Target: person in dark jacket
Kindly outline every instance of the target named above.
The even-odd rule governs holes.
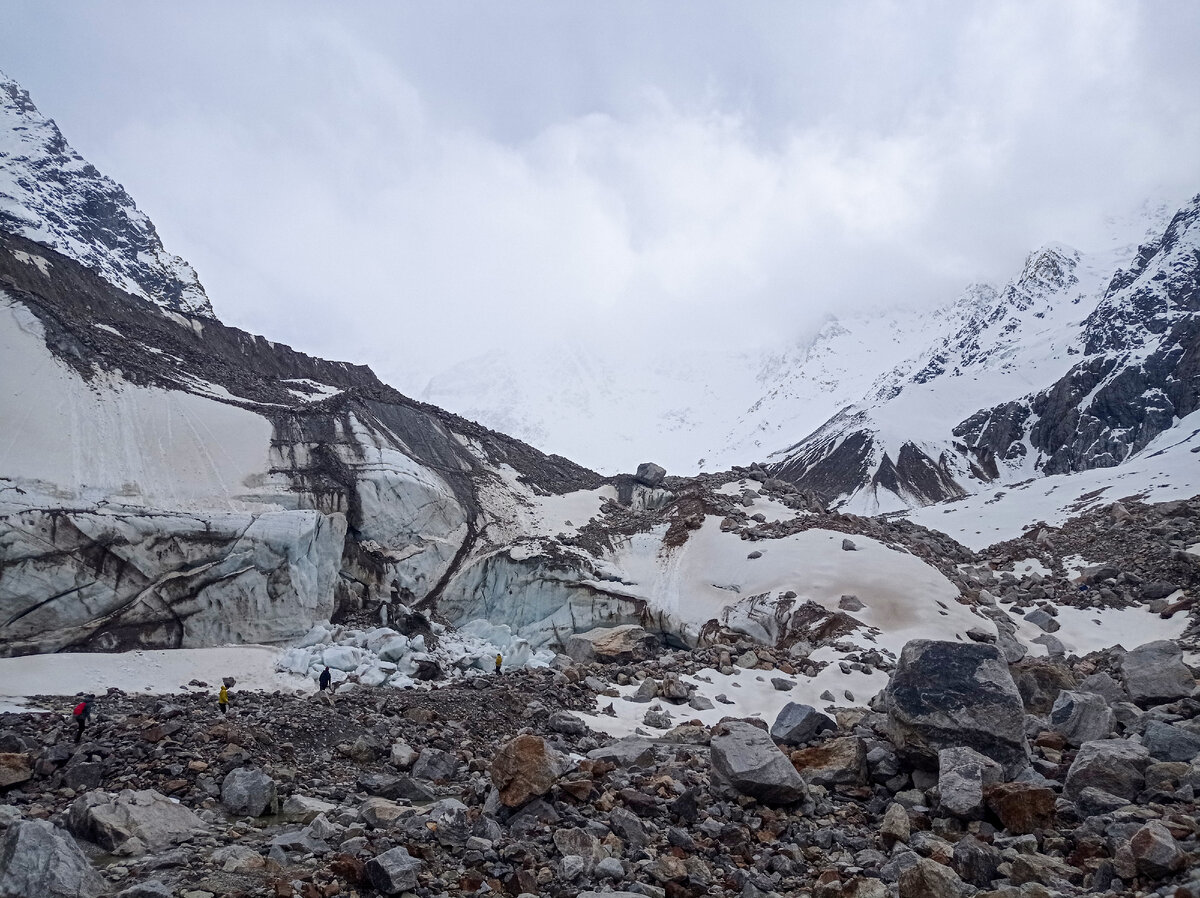
[[[94,696],[89,694],[75,708],[73,714],[74,719],[77,725],[77,730],[75,740],[76,745],[80,743],[85,728],[87,723],[90,719],[92,704],[94,700]]]
[[[327,665],[320,675],[318,682],[320,691],[324,691],[330,687],[331,683],[331,673],[329,668]]]

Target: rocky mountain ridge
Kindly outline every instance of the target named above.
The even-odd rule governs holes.
[[[50,247],[87,265],[115,286],[174,311],[212,319],[213,309],[195,272],[186,261],[166,251],[153,224],[121,186],[98,171],[69,145],[55,123],[36,108],[25,89],[0,71],[0,227]]]
[[[770,460],[773,474],[819,492],[825,499],[855,511],[884,512],[960,498],[988,483],[1011,483],[1034,477],[1116,466],[1195,410],[1200,383],[1193,360],[1198,348],[1195,327],[1199,197],[1176,214],[1161,235],[1140,247],[1131,268],[1110,268],[1112,257],[1088,258],[1066,247],[1048,247],[1030,256],[1020,277],[1000,292],[977,287],[957,306],[951,335],[881,379],[864,399],[842,411],[808,437]],[[1034,394],[1020,392],[1039,382],[1046,385]]]

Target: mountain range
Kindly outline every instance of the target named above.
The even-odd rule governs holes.
[[[1195,494],[1199,420],[1200,200],[1139,222],[1136,242],[1089,255],[1063,245],[1042,247],[1004,288],[975,285],[948,307],[828,319],[814,335],[782,353],[687,356],[668,349],[651,361],[573,352],[485,360],[431,380],[422,401],[403,396],[360,365],[318,359],[219,322],[192,267],[165,250],[152,224],[123,189],[80,157],[16,82],[0,78],[0,511],[0,640],[3,653],[294,640],[314,623],[380,603],[435,613],[454,625],[486,618],[542,646],[599,623],[641,622],[682,643],[694,642],[710,621],[747,597],[806,595],[799,559],[847,530],[879,539],[880,571],[921,546],[940,545],[943,561],[961,552],[939,535],[826,512],[902,513],[980,549],[1115,486],[1153,499]],[[603,474],[488,427],[495,424],[540,443],[550,419],[574,432],[579,446],[630,443],[637,432],[673,432],[710,473],[680,478],[647,463],[634,474]],[[615,435],[592,427],[616,405],[623,409],[628,429]],[[779,539],[773,560],[761,564],[744,542]],[[822,563],[850,578],[852,557],[836,553]]]

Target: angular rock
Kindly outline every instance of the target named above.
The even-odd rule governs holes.
[[[1076,691],[1094,693],[1102,696],[1111,704],[1126,701],[1128,696],[1122,685],[1106,672],[1101,672],[1087,676],[1081,680]]]
[[[222,782],[220,799],[230,813],[240,816],[258,817],[269,812],[274,812],[277,805],[277,790],[274,780],[260,769],[243,767],[231,770]]]
[[[519,807],[531,799],[546,794],[565,769],[564,760],[560,754],[547,746],[542,738],[532,735],[519,735],[501,747],[493,759],[490,770],[491,781],[498,788],[501,802],[508,807]]]
[[[1144,785],[1144,773],[1150,761],[1149,751],[1142,745],[1127,739],[1111,739],[1085,743],[1079,750],[1068,771],[1064,786],[1064,792],[1069,798],[1077,799],[1085,788],[1095,788],[1126,799],[1133,799]]]
[[[780,711],[771,727],[771,736],[778,741],[795,745],[801,744],[809,741],[824,731],[837,731],[837,724],[833,719],[810,706],[790,701]]]
[[[888,732],[898,751],[916,765],[932,769],[936,765],[938,752],[943,748],[970,747],[1014,772],[1028,763],[1028,750],[1024,734],[1024,706],[1003,656],[995,646],[967,643],[912,640],[904,646],[896,669],[884,693],[884,706],[888,715]]]
[[[977,817],[982,813],[985,787],[999,783],[1003,774],[1002,765],[969,748],[958,747],[940,750],[939,755],[939,775],[938,784],[941,809],[948,813],[960,817]]]
[[[1187,856],[1166,826],[1158,821],[1150,821],[1135,833],[1130,843],[1130,848],[1136,867],[1141,874],[1154,878],[1160,878],[1183,869],[1187,862]]]
[[[1056,794],[1051,788],[1030,783],[1015,782],[998,784],[985,788],[984,793],[987,806],[999,819],[1004,828],[1014,835],[1030,834],[1051,827],[1056,817]]]
[[[867,778],[866,747],[862,739],[856,736],[848,736],[825,741],[815,746],[794,751],[790,755],[790,760],[797,771],[808,784],[820,785],[828,788],[839,785],[863,785]]]
[[[458,766],[458,756],[454,753],[426,746],[421,752],[412,768],[411,774],[413,778],[433,782],[445,782],[453,779]]]
[[[906,809],[897,802],[892,802],[888,806],[884,814],[879,830],[881,840],[885,848],[890,850],[896,843],[908,843],[911,833],[911,822]]]
[[[993,846],[985,843],[968,834],[958,841],[954,846],[951,863],[953,869],[963,881],[981,888],[989,887],[993,880],[999,877],[999,865],[1004,860],[999,850]]]
[[[71,836],[44,820],[21,820],[10,825],[0,840],[0,895],[15,898],[95,898],[105,891],[104,883]]]
[[[361,803],[359,810],[359,817],[369,826],[380,829],[385,829],[396,820],[405,815],[411,813],[411,809],[403,807],[385,798],[372,796]]]
[[[1077,678],[1068,666],[1059,661],[1043,658],[1023,660],[1012,668],[1012,675],[1026,709],[1033,714],[1044,715],[1049,713],[1062,689],[1075,689]]]
[[[124,790],[116,794],[97,791],[88,792],[75,799],[68,812],[68,826],[71,832],[112,852],[120,853],[135,850],[139,853],[147,849],[164,849],[207,829],[206,824],[190,809],[153,790]]]
[[[1043,609],[1038,608],[1025,615],[1025,620],[1037,626],[1047,633],[1052,633],[1058,631],[1061,625],[1055,618]]]
[[[383,773],[373,774],[368,773],[358,776],[356,783],[360,789],[370,795],[392,800],[403,799],[413,801],[429,801],[434,799],[435,793],[430,785],[407,775],[395,775]]]
[[[571,634],[564,645],[564,652],[578,663],[597,661],[605,663],[628,663],[650,657],[658,646],[657,638],[637,625],[628,624],[615,627],[598,627],[583,633]]]
[[[365,867],[367,877],[374,888],[385,895],[393,895],[418,887],[418,874],[423,866],[423,862],[411,856],[404,847],[396,847],[379,855],[368,862]]]
[[[319,815],[331,812],[336,809],[336,805],[312,797],[299,794],[293,794],[286,799],[281,808],[281,815],[290,822],[310,823]]]
[[[638,465],[635,475],[635,480],[643,485],[651,487],[658,487],[662,482],[666,475],[666,470],[657,464],[650,462],[645,462]]]
[[[807,786],[788,759],[775,744],[768,733],[744,721],[728,721],[715,728],[710,747],[714,782],[769,804],[789,804],[807,797]]]
[[[1143,742],[1153,758],[1163,761],[1191,762],[1200,756],[1200,735],[1178,726],[1160,721],[1151,721],[1147,726],[1143,735]]]
[[[5,789],[32,779],[33,775],[33,770],[28,756],[23,753],[0,753],[0,789]]]
[[[898,880],[899,898],[961,898],[964,892],[964,884],[953,870],[928,858],[920,858],[911,866],[901,872]]]
[[[1139,646],[1125,654],[1120,661],[1126,688],[1132,701],[1141,706],[1165,703],[1188,696],[1196,687],[1196,681],[1183,663],[1181,647],[1175,642],[1170,640],[1160,640]]]
[[[607,746],[589,751],[587,755],[589,759],[611,762],[619,767],[640,766],[647,766],[653,763],[655,758],[656,743],[640,737],[627,737]]]
[[[1103,739],[1112,732],[1114,719],[1112,711],[1106,699],[1097,693],[1065,690],[1060,693],[1051,710],[1049,721],[1052,729],[1064,737],[1068,745],[1079,748],[1083,743]]]

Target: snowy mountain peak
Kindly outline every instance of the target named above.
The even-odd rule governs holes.
[[[18,83],[0,73],[0,228],[48,246],[88,266],[116,287],[173,311],[209,318],[215,315],[194,270],[185,260],[166,251],[152,222],[118,183],[102,174],[68,144],[55,122],[43,115]]]

